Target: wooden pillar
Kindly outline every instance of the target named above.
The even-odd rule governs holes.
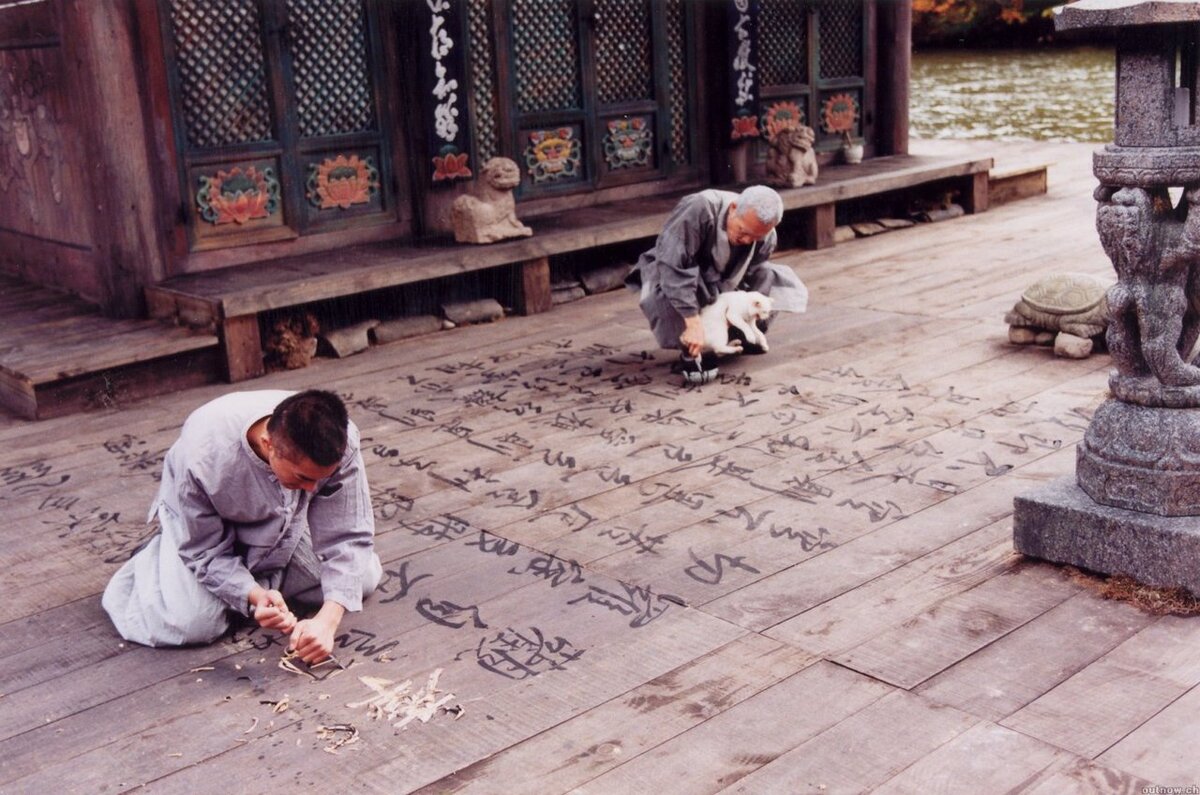
[[[265,371],[257,314],[250,314],[226,319],[219,324],[219,334],[225,358],[227,379],[231,384],[263,375]]]
[[[879,24],[878,91],[880,123],[878,129],[878,155],[908,154],[909,100],[910,90],[912,39],[912,3],[902,0],[893,0],[878,3]]]
[[[549,258],[543,257],[516,264],[517,294],[517,309],[521,314],[528,315],[548,311],[552,304]]]
[[[801,210],[800,245],[806,249],[821,249],[830,247],[834,245],[834,232],[836,224],[836,204],[828,203]]]
[[[964,211],[969,214],[984,212],[989,208],[990,199],[989,194],[989,174],[986,170],[963,177],[961,198]]]
[[[63,17],[63,46],[70,75],[72,100],[77,104],[87,162],[86,171],[93,205],[94,263],[101,290],[102,309],[112,316],[135,317],[144,315],[143,288],[164,278],[164,243],[151,168],[141,89],[141,74],[136,17],[131,0],[64,0],[61,9]]]

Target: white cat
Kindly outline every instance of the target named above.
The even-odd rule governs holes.
[[[766,321],[772,310],[771,298],[761,293],[752,291],[728,291],[720,294],[714,303],[703,308],[700,314],[705,339],[704,350],[720,354],[742,354],[742,340],[729,341],[729,327],[733,326],[741,331],[747,342],[758,345],[765,353],[768,349],[766,337],[755,321],[760,320]]]

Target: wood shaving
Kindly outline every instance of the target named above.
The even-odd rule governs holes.
[[[292,650],[286,650],[278,663],[278,668],[292,673],[307,676],[317,681],[318,677],[312,673],[312,670],[328,665],[332,665],[340,669],[346,668],[332,655],[318,663],[308,665]]]
[[[378,677],[360,676],[359,680],[376,695],[366,700],[347,704],[349,709],[366,707],[368,715],[372,720],[385,719],[398,729],[403,729],[415,719],[425,724],[442,708],[455,697],[453,693],[437,698],[442,691],[436,688],[443,669],[439,668],[430,674],[425,686],[416,692],[412,692],[412,680],[406,680],[398,684]]]
[[[212,671],[216,669],[212,666],[200,666],[189,669],[189,673],[195,673],[199,672]]]
[[[278,714],[287,710],[289,706],[290,700],[286,693],[283,698],[278,700],[260,700],[260,704],[271,706],[273,713]],[[273,720],[270,725],[273,725]]]
[[[322,740],[334,740],[330,744],[323,748],[325,752],[337,755],[340,748],[357,742],[360,738],[357,728],[350,724],[321,725],[317,730],[318,738]]]
[[[251,725],[248,729],[243,732],[243,734],[248,734],[254,730],[257,726],[259,721],[259,717],[255,716]]]
[[[465,709],[461,704],[457,704],[450,707],[442,707],[441,710],[447,714],[450,715],[457,721],[465,713]]]
[[[180,752],[174,752],[176,753],[171,753],[167,754],[168,757],[173,758],[180,758],[184,755]]]

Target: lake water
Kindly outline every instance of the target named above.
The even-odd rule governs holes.
[[[919,138],[945,138],[1111,142],[1115,83],[1115,58],[1112,49],[1084,47],[1067,49],[913,52],[910,112],[910,135]]]

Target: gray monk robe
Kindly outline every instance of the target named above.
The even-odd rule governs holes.
[[[256,421],[268,416],[290,391],[236,392],[207,403],[188,416],[179,438],[166,455],[161,485],[149,518],[159,517],[161,530],[116,573],[104,592],[103,605],[123,638],[151,646],[209,642],[222,635],[229,625],[228,611],[249,615],[248,593],[255,584],[281,589],[286,599],[318,603],[332,599],[350,611],[361,611],[362,599],[380,582],[381,566],[373,548],[374,522],[357,427],[349,424],[347,450],[333,475],[317,484],[315,493],[283,488],[268,465],[253,451],[245,434]]]
[[[680,348],[679,338],[684,328],[683,318],[696,315],[701,308],[714,302],[719,293],[737,289],[757,291],[771,296],[777,311],[804,312],[807,304],[807,289],[791,269],[767,261],[778,243],[774,229],[760,242],[746,246],[730,245],[726,226],[729,207],[738,197],[738,193],[709,189],[681,198],[659,235],[653,248],[642,254],[635,268],[626,279],[627,286],[640,292],[640,305],[660,346],[664,348]]]

